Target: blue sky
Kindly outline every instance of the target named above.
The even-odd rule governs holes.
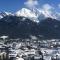
[[[27,7],[25,6],[27,5],[23,4],[29,0],[0,0],[0,11],[6,11],[11,12],[15,12],[20,9],[24,7]],[[60,0],[35,0],[38,1],[38,7],[42,7],[44,4],[48,4],[54,7],[56,11],[60,11],[60,7],[59,3],[60,5]],[[59,6],[58,7],[58,5],[59,5]]]

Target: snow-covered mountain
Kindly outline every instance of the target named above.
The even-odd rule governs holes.
[[[36,22],[47,18],[50,18],[59,20],[60,16],[60,14],[56,13],[53,11],[54,12],[42,9],[38,9],[36,8],[31,10],[31,9],[26,8],[22,8],[22,9],[16,12],[15,15],[18,16],[23,16],[31,19]]]
[[[6,16],[13,15],[11,16],[15,15],[9,12],[0,12],[0,19]]]
[[[22,9],[16,12],[15,15],[19,17],[22,16],[26,17],[34,21],[34,22],[38,22],[38,14],[34,11],[26,8],[22,8]]]
[[[26,17],[34,21],[35,22],[39,22],[41,20],[48,18],[48,17],[53,18],[53,16],[52,15],[47,12],[49,11],[40,10],[36,8],[31,10],[31,9],[26,8],[22,8],[22,9],[16,12],[15,15],[19,17],[22,16]]]
[[[52,12],[52,13],[49,11],[41,9],[37,9],[37,8],[30,10],[32,9],[24,8],[23,8],[17,11],[17,12],[13,14],[9,12],[0,12],[0,19],[6,16],[10,16],[8,15],[12,16],[10,15],[20,17],[22,16],[28,18],[33,21],[36,22],[38,22],[47,18],[50,18],[59,20],[60,18],[60,13],[58,13]]]
[[[30,18],[38,18],[38,14],[34,14],[36,13],[26,8],[22,8],[22,9],[16,12],[16,16],[22,16]]]

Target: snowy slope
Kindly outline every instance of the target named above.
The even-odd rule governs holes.
[[[13,15],[15,15],[9,12],[0,12],[0,19],[6,16]]]
[[[11,16],[16,16],[20,17],[21,16],[26,17],[34,21],[35,22],[39,22],[41,20],[48,18],[56,19],[59,20],[60,18],[60,13],[57,13],[46,10],[42,9],[37,9],[37,8],[30,10],[32,9],[25,8],[23,8],[21,9],[15,13],[13,14],[9,12],[0,12],[0,19],[6,16],[13,15]]]
[[[37,18],[38,16],[32,11],[26,8],[22,8],[22,9],[16,12],[17,17],[18,16],[22,16],[32,18]]]
[[[39,20],[37,19],[42,20],[46,18],[51,18],[56,19],[58,16],[58,14],[56,18],[56,13],[54,16],[54,12],[52,13],[49,11],[38,9],[37,8],[32,10],[27,8],[22,8],[22,9],[16,12],[15,15],[18,16],[22,16],[30,18],[35,21],[37,21]]]

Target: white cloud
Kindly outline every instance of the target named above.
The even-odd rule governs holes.
[[[44,4],[41,9],[42,13],[46,16],[44,17],[50,17],[56,19],[54,8],[54,7],[48,4]]]
[[[43,7],[43,9],[48,10],[54,9],[51,5],[47,4],[45,4],[41,7]]]
[[[38,5],[38,1],[36,0],[29,0],[24,3],[27,7],[31,8],[32,7],[36,7],[34,6]]]

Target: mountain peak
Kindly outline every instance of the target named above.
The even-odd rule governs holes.
[[[35,14],[36,13],[31,10],[26,8],[22,8],[22,9],[16,12],[17,17],[18,16],[22,16],[32,18],[36,18],[39,17]]]

